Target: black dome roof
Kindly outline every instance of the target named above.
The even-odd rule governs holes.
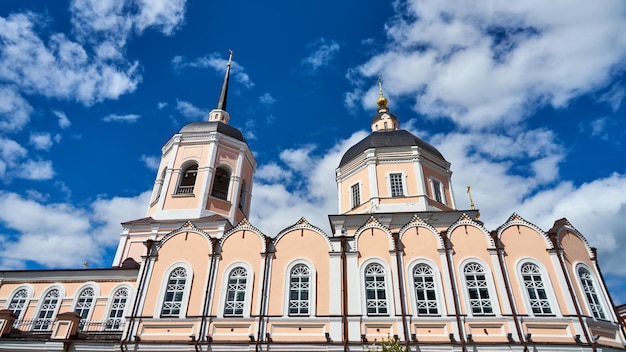
[[[371,124],[372,122],[372,124],[381,119],[382,116],[386,114],[386,115],[390,116],[390,118],[398,120],[398,119],[395,115],[390,112],[386,111],[378,111],[372,118]]]
[[[373,132],[362,140],[350,148],[343,156],[338,167],[341,167],[361,154],[368,149],[372,148],[416,146],[429,152],[445,160],[442,154],[433,146],[405,130],[396,130],[392,131],[381,131]]]
[[[232,126],[223,123],[218,121],[196,121],[188,124],[181,128],[180,133],[188,133],[215,132],[219,132],[223,134],[244,142],[245,140],[243,135],[240,130]]]

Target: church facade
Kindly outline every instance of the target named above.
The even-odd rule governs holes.
[[[339,215],[329,215],[332,233],[326,233],[306,220],[306,213],[298,222],[276,234],[265,234],[248,221],[256,161],[241,132],[228,124],[230,117],[226,109],[230,61],[217,107],[209,113],[208,120],[187,124],[165,144],[146,218],[125,222],[111,269],[0,271],[0,350],[15,351],[353,351],[376,350],[383,340],[396,339],[410,351],[625,351],[624,310],[614,306],[597,263],[597,253],[567,219],[556,220],[553,227],[544,231],[515,213],[500,227],[489,231],[480,220],[478,210],[457,210],[451,183],[450,164],[436,148],[400,127],[400,120],[391,112],[381,89],[371,134],[346,151],[336,171]]]

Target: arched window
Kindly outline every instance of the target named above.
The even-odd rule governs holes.
[[[13,295],[7,308],[12,311],[16,315],[17,319],[20,319],[29,298],[29,294],[27,289],[20,289]]]
[[[186,167],[181,174],[178,186],[175,194],[188,194],[190,195],[194,193],[194,188],[197,175],[198,171],[198,165],[194,163]]]
[[[38,331],[49,331],[52,327],[54,315],[55,315],[59,304],[60,298],[60,293],[58,289],[51,289],[45,296],[42,302],[35,322],[34,323],[33,330]]]
[[[123,326],[124,318],[124,314],[128,298],[129,293],[127,288],[119,288],[114,294],[111,302],[110,311],[106,323],[106,330],[120,330]]]
[[[366,266],[364,277],[367,314],[370,315],[384,315],[388,314],[388,304],[386,296],[386,287],[385,270],[381,264],[373,263]]]
[[[93,308],[93,303],[95,294],[93,288],[90,287],[83,289],[80,293],[75,306],[75,311],[81,318],[78,328],[81,330],[85,327],[86,320],[89,316],[92,306]]]
[[[606,320],[606,316],[600,299],[598,295],[594,278],[591,274],[587,269],[583,267],[579,267],[578,271],[578,275],[588,304],[595,319],[599,319]]]
[[[179,317],[181,312],[182,303],[185,292],[187,280],[187,272],[185,268],[181,267],[178,267],[171,271],[165,290],[162,307],[161,314],[162,317]]]
[[[247,286],[247,271],[242,267],[236,267],[230,272],[227,287],[227,294],[224,309],[224,316],[243,316],[244,312],[246,290]]]
[[[245,180],[242,180],[240,193],[239,198],[239,208],[241,211],[245,211],[245,207],[247,195],[247,191],[246,184]]]
[[[420,263],[415,266],[413,270],[413,276],[417,313],[420,315],[435,315],[439,313],[438,310],[437,297],[433,269],[427,264]]]
[[[211,196],[217,198],[225,200],[229,199],[228,198],[228,192],[230,180],[230,173],[226,168],[222,167],[218,167],[215,172],[213,183],[213,187],[211,192]]]
[[[469,297],[470,308],[473,315],[493,314],[493,306],[490,298],[486,274],[483,266],[475,262],[471,262],[464,266],[464,274]]]
[[[155,193],[153,197],[153,202],[154,202],[160,198],[160,195],[162,191],[165,180],[166,173],[166,169],[164,169],[161,174],[160,178],[156,180],[156,188]]]
[[[289,298],[289,315],[309,315],[310,299],[310,282],[311,274],[308,266],[301,264],[297,264],[292,269],[290,275]]]
[[[542,276],[541,272],[538,266],[532,263],[524,263],[521,267],[521,273],[526,291],[528,295],[529,304],[533,314],[539,315],[544,314],[551,314],[553,313]]]

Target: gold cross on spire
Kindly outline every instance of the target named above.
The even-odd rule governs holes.
[[[385,108],[388,102],[386,98],[384,97],[382,85],[382,80],[380,76],[378,78],[379,93],[379,97],[377,101],[379,108]]]

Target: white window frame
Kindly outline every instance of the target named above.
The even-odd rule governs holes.
[[[96,302],[100,295],[99,287],[95,282],[91,282],[81,286],[76,292],[72,305],[72,312],[76,312],[78,315],[77,308],[78,304],[81,297],[82,292],[87,289],[93,289],[93,294],[90,306],[87,312],[87,316],[83,318],[81,315],[81,320],[79,326],[79,330],[83,330],[85,322],[90,321],[96,306]]]
[[[608,305],[606,304],[604,292],[599,285],[599,281],[593,270],[589,267],[583,263],[579,263],[574,266],[577,282],[582,293],[583,299],[588,311],[591,315],[594,320],[611,321],[612,317],[611,312],[607,309]],[[596,315],[592,307],[592,303],[589,301],[585,287],[582,282],[582,278],[579,274],[579,269],[584,269],[589,273],[591,281],[592,287],[595,291],[596,296],[598,301],[597,305],[602,309],[603,318]]]
[[[182,164],[179,170],[179,175],[174,193],[173,195],[180,196],[194,196],[197,190],[196,185],[198,182],[198,175],[200,167],[199,161],[195,160],[189,160]],[[194,165],[196,166],[196,175],[194,176],[194,180],[193,185],[187,185],[183,186],[182,184],[185,177],[186,172]],[[180,187],[188,187],[191,186],[191,192],[180,191]]]
[[[426,258],[419,258],[412,261],[407,267],[407,272],[406,276],[408,280],[407,285],[410,288],[409,295],[411,299],[411,303],[413,308],[412,315],[416,317],[421,316],[444,316],[447,314],[445,302],[443,298],[443,288],[441,280],[441,274],[437,265]],[[435,294],[438,312],[437,314],[420,314],[418,311],[413,272],[416,266],[422,264],[424,264],[429,266],[433,272]]]
[[[350,185],[349,188],[350,209],[354,209],[362,204],[362,185],[361,180]],[[353,187],[354,187],[357,186],[358,188],[358,197],[359,203],[355,204],[354,194]]]
[[[154,318],[166,319],[173,318],[185,318],[189,301],[189,297],[193,279],[193,271],[191,265],[185,262],[178,262],[169,266],[164,272],[159,290],[159,294],[156,306],[155,304]],[[186,270],[186,278],[180,310],[178,315],[161,316],[167,287],[171,273],[180,266]]]
[[[561,316],[560,308],[554,292],[554,286],[553,286],[548,273],[542,263],[532,258],[522,258],[516,262],[516,273],[519,284],[519,288],[522,292],[526,309],[529,316]],[[553,313],[534,313],[532,309],[531,299],[528,293],[522,272],[522,268],[526,263],[535,265],[538,267],[550,307]]]
[[[285,280],[284,287],[283,314],[285,317],[290,316],[298,317],[307,316],[316,316],[316,280],[316,269],[312,262],[305,259],[298,259],[291,262],[286,268],[284,276]],[[289,313],[291,280],[291,270],[297,265],[306,265],[310,271],[309,282],[309,310],[308,314],[291,314]]]
[[[5,308],[12,311],[14,310],[10,308],[14,297],[19,291],[24,290],[26,291],[27,296],[24,301],[23,306],[22,306],[19,314],[17,315],[16,320],[22,320],[33,296],[34,288],[30,285],[20,285],[11,292],[7,299]]]
[[[431,190],[432,194],[432,199],[442,204],[447,205],[444,185],[442,181],[436,178],[431,176],[429,179],[430,181]],[[437,182],[439,185],[438,189],[442,200],[438,200],[436,196],[436,186]]]
[[[36,308],[33,318],[32,330],[37,331],[50,331],[58,313],[63,301],[65,297],[65,288],[60,285],[52,285],[47,288],[43,291]],[[49,325],[47,329],[43,329],[35,330],[40,313],[42,308],[44,304],[45,298],[51,291],[56,289],[59,293],[58,301],[51,317]]]
[[[359,275],[359,280],[361,287],[360,293],[362,300],[362,315],[370,317],[382,317],[395,315],[394,297],[392,287],[393,283],[391,275],[391,269],[386,261],[381,258],[370,258],[361,264]],[[387,308],[387,314],[369,314],[367,308],[367,300],[365,280],[365,276],[366,268],[371,264],[377,264],[382,266],[385,271],[385,296]]]
[[[392,171],[394,172],[389,172],[386,174],[387,182],[389,193],[388,193],[390,197],[403,197],[407,195],[406,173],[403,171]],[[392,175],[400,175],[400,185],[402,189],[402,194],[398,195],[393,195],[392,179]]]
[[[134,297],[134,292],[131,286],[127,284],[122,284],[116,286],[112,289],[108,298],[106,308],[104,313],[103,322],[103,330],[108,331],[118,331],[123,330],[125,326],[126,316],[128,315],[128,311],[132,305]],[[128,294],[123,311],[122,316],[113,318],[110,315],[113,308],[114,301],[115,295],[118,291],[123,289],[127,289]],[[119,319],[121,325],[117,328],[108,328],[109,321],[113,319]]]
[[[463,291],[462,290],[466,311],[467,316],[497,316],[501,315],[500,304],[495,286],[492,272],[492,268],[479,258],[471,257],[472,258],[467,258],[461,262],[458,268],[459,277],[462,285]],[[491,301],[492,313],[478,314],[473,313],[469,295],[469,290],[465,276],[465,266],[472,262],[474,262],[481,265],[485,271],[485,278],[490,301]]]
[[[246,318],[250,318],[251,305],[252,299],[252,289],[254,285],[254,272],[248,263],[242,261],[238,261],[230,264],[223,272],[222,282],[221,284],[219,305],[217,310],[218,318],[233,318],[237,319]],[[243,312],[243,316],[225,316],[224,313],[227,296],[229,279],[231,271],[238,267],[243,267],[246,271],[247,277]]]

